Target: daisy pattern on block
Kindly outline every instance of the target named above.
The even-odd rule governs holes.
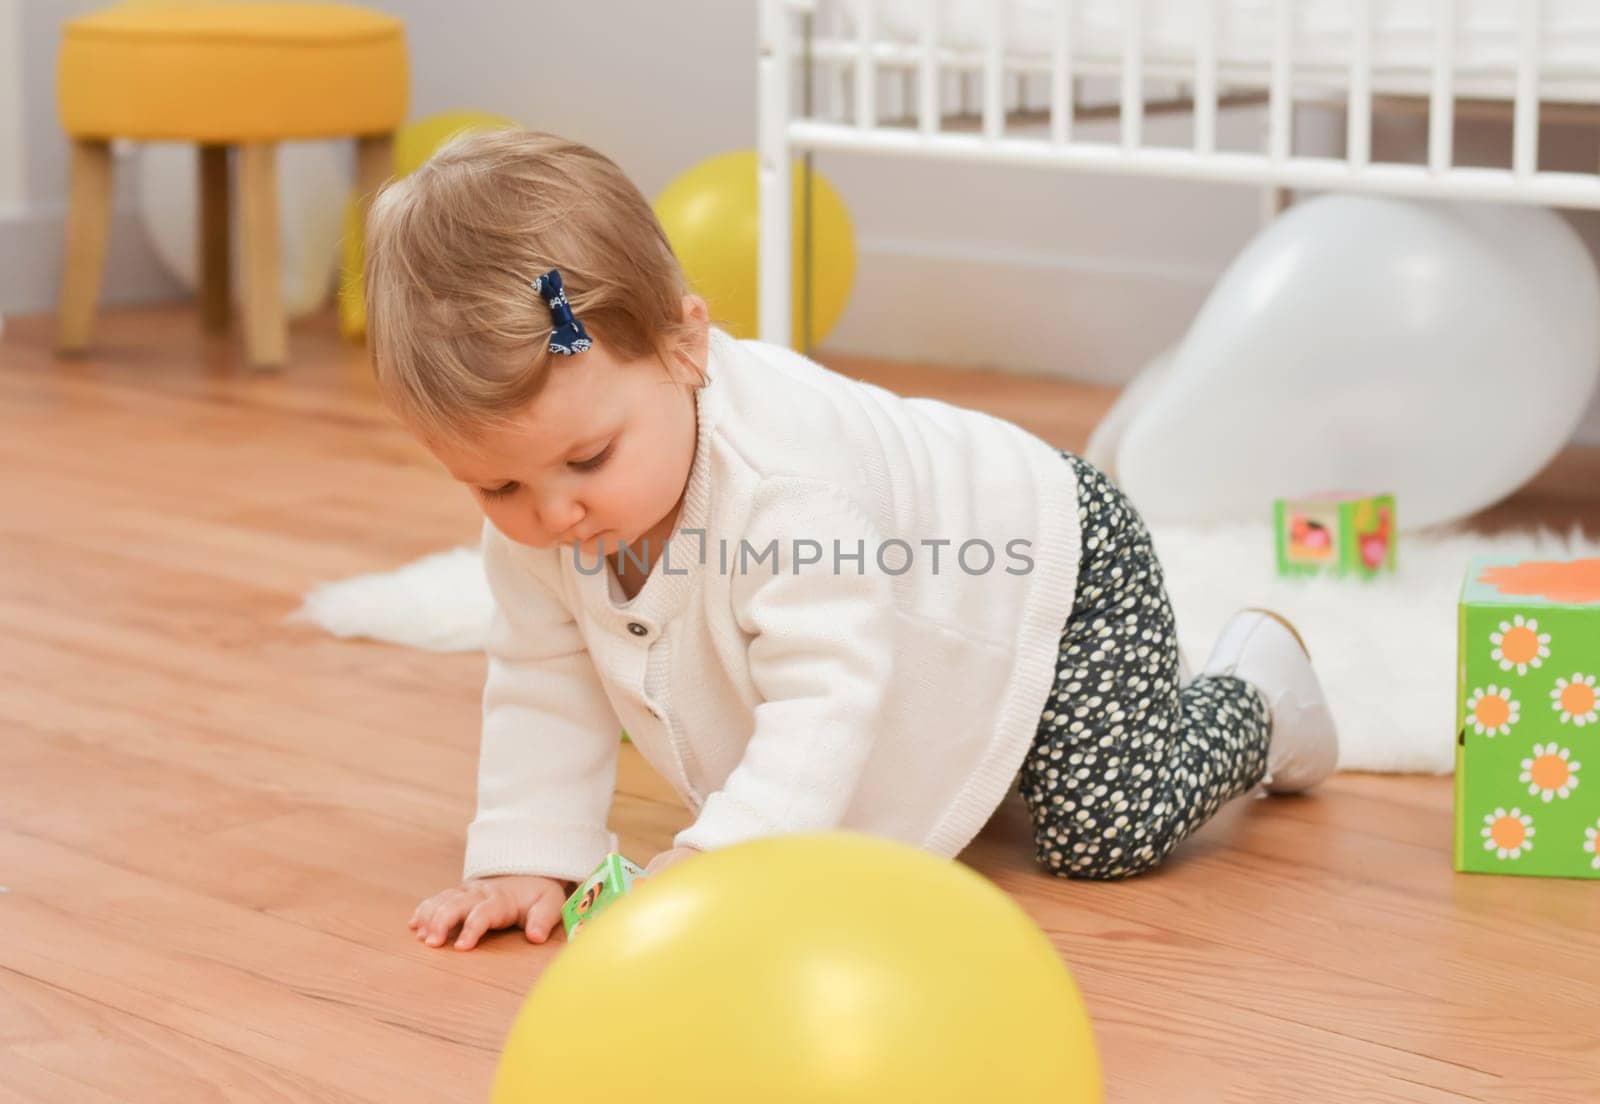
[[[1527,784],[1530,795],[1540,796],[1547,804],[1557,797],[1566,799],[1579,784],[1577,774],[1581,764],[1570,759],[1570,749],[1558,747],[1554,742],[1546,745],[1534,744],[1531,758],[1521,760],[1520,781]]]
[[[1600,821],[1597,821],[1597,825],[1585,828],[1585,841],[1583,845],[1584,850],[1594,856],[1591,862],[1591,869],[1600,870]]]
[[[1596,676],[1574,673],[1570,679],[1558,678],[1551,693],[1552,708],[1560,714],[1561,723],[1581,727],[1596,723],[1600,716],[1597,712]]]
[[[1475,729],[1478,734],[1491,737],[1508,734],[1520,718],[1520,704],[1511,697],[1509,689],[1492,684],[1485,688],[1475,689],[1467,701],[1464,724]]]
[[[1484,817],[1485,826],[1481,830],[1485,850],[1495,852],[1499,859],[1519,859],[1524,851],[1532,850],[1534,831],[1532,816],[1521,813],[1519,808],[1506,809],[1497,807],[1494,812]]]
[[[1550,633],[1539,633],[1537,620],[1524,618],[1522,614],[1516,614],[1511,622],[1501,621],[1497,631],[1489,635],[1494,646],[1491,656],[1503,670],[1516,670],[1519,675],[1525,675],[1530,667],[1537,668],[1550,656]]]

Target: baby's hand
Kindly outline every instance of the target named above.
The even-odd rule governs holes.
[[[558,920],[569,891],[568,883],[541,876],[503,875],[466,880],[460,887],[444,890],[422,902],[412,916],[409,926],[429,947],[441,945],[459,921],[463,927],[454,945],[457,950],[471,950],[486,931],[513,926],[523,927],[527,940],[536,943],[545,943]]]

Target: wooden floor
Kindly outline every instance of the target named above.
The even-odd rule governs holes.
[[[120,313],[104,321],[91,359],[59,363],[50,356],[48,320],[12,320],[0,341],[0,681],[0,1090],[0,1102],[275,1100],[425,1102],[484,1100],[501,1040],[525,992],[558,946],[536,948],[512,931],[469,953],[419,946],[405,926],[415,903],[458,877],[464,830],[472,812],[482,659],[339,641],[282,621],[309,586],[474,539],[474,505],[379,412],[360,351],[337,342],[329,319],[295,327],[292,366],[279,376],[251,375],[228,340],[201,338],[190,310]],[[1447,780],[1345,775],[1312,797],[1241,803],[1158,873],[1121,884],[1069,884],[1034,871],[1021,809],[1006,805],[965,858],[1019,900],[1053,938],[1086,992],[1115,1101],[1600,1101],[1600,884],[1452,875]],[[970,372],[898,369],[848,362],[844,370],[1009,416],[1063,447],[1078,447],[1111,398],[1105,391]],[[1600,461],[1574,452],[1485,525],[1580,522],[1600,533]],[[648,857],[688,818],[629,748],[615,817],[627,853]]]

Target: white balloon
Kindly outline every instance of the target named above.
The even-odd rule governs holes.
[[[1174,367],[1174,349],[1169,348],[1153,358],[1137,376],[1126,384],[1111,407],[1093,429],[1081,457],[1100,470],[1115,482],[1121,482],[1116,466],[1120,443],[1127,428],[1167,381]]]
[[[1395,492],[1402,529],[1462,518],[1508,495],[1543,467],[1570,438],[1595,388],[1600,364],[1600,278],[1581,238],[1552,210],[1512,206],[1442,204],[1337,194],[1298,204],[1261,232],[1225,272],[1166,367],[1119,428],[1114,467],[1121,486],[1152,522],[1262,520],[1276,497],[1342,490]]]
[[[286,315],[296,318],[316,311],[328,303],[336,274],[344,206],[352,188],[352,155],[346,142],[280,142],[277,165],[281,256],[280,283]],[[165,267],[189,289],[198,287],[198,153],[190,143],[143,143],[138,147],[137,202],[147,239]],[[234,301],[241,301],[242,279],[237,171],[234,167],[231,197],[230,253]]]

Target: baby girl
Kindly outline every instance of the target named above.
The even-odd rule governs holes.
[[[473,948],[489,930],[516,925],[535,943],[548,939],[568,893],[617,843],[608,827],[621,730],[682,797],[694,819],[646,868],[652,874],[693,854],[772,834],[841,828],[876,834],[955,857],[1016,785],[1031,815],[1037,862],[1061,877],[1115,879],[1151,869],[1225,803],[1254,789],[1300,791],[1329,775],[1338,755],[1333,722],[1299,636],[1273,613],[1236,613],[1193,680],[1182,679],[1174,620],[1147,528],[1124,496],[1092,466],[997,417],[851,380],[783,347],[735,339],[711,323],[644,197],[615,164],[590,148],[543,133],[503,131],[459,138],[375,199],[368,224],[366,290],[371,348],[383,401],[481,506],[483,563],[497,605],[487,650],[476,817],[467,829],[463,881],[421,903],[410,926],[426,944]]]

